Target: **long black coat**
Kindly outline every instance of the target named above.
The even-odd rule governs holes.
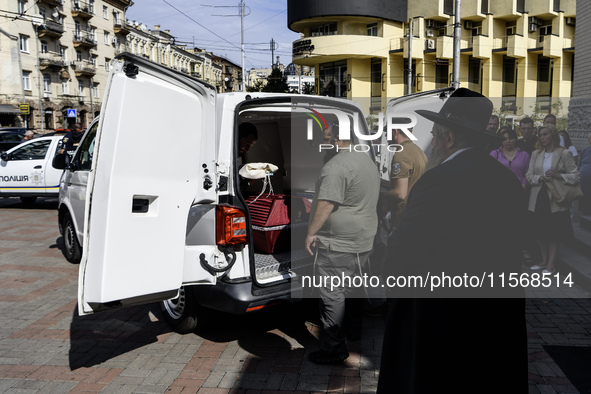
[[[476,149],[470,149],[425,173],[412,189],[402,221],[389,245],[390,261],[386,262],[390,275],[461,275],[465,273],[481,277],[486,273],[488,292],[463,288],[457,292],[438,293],[435,298],[424,298],[434,294],[413,288],[394,295],[387,322],[383,348],[378,393],[523,393],[527,393],[527,343],[523,289],[502,289],[498,274],[521,273],[520,246],[525,230],[525,202],[522,187],[513,174],[489,155]],[[494,271],[493,287],[487,276]],[[491,295],[512,298],[490,298]]]

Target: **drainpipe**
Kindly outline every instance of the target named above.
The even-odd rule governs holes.
[[[19,44],[19,37],[11,34],[6,31],[0,27],[0,32],[16,42],[16,45],[18,60],[19,69],[21,74],[21,80],[20,78],[21,83],[22,101],[22,103],[25,103],[25,92],[23,80],[22,75],[22,65],[20,49]]]
[[[458,89],[460,84],[460,71],[461,43],[461,0],[455,0],[454,34],[453,49],[453,65],[452,84],[451,84],[454,89]]]

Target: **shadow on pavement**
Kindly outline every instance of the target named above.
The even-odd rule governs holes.
[[[7,209],[16,209],[39,210],[57,210],[58,204],[58,198],[39,198],[33,203],[24,203],[17,197],[5,197],[0,199],[0,208]]]
[[[308,347],[315,338],[307,329],[306,322],[318,322],[318,316],[317,300],[304,300],[300,302],[288,305],[282,305],[240,316],[215,311],[211,311],[209,318],[211,322],[201,329],[196,330],[196,334],[205,339],[215,342],[229,342],[235,340],[242,341],[246,338],[252,338],[273,330],[279,330],[297,341],[303,346]]]
[[[155,316],[160,317],[160,312],[156,304],[132,307],[103,312],[94,315],[79,317],[77,308],[74,310],[72,322],[70,328],[70,343],[69,364],[72,371],[82,367],[91,367],[112,359],[138,348],[157,342],[160,335],[170,333],[170,329],[163,319],[154,320],[150,319],[150,312]]]

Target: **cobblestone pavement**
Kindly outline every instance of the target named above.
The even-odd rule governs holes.
[[[61,252],[62,240],[57,229],[56,200],[46,199],[26,207],[17,199],[0,199],[0,393],[55,393],[78,392],[127,393],[228,393],[319,392],[373,393],[376,389],[381,345],[384,326],[382,318],[365,318],[362,340],[351,344],[350,356],[345,365],[337,367],[312,365],[306,355],[316,349],[318,327],[306,320],[313,305],[305,303],[295,307],[242,317],[214,314],[211,328],[187,335],[173,333],[164,322],[157,304],[78,317],[76,307],[78,266],[67,263]],[[530,353],[530,393],[577,393],[576,388],[545,350],[544,345],[591,347],[591,304],[588,298],[552,298],[540,291],[528,303],[527,316]],[[570,297],[586,297],[579,288],[565,294]],[[486,358],[486,337],[480,345]]]

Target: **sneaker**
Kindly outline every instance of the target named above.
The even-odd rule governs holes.
[[[539,270],[544,269],[547,267],[545,266],[538,265],[534,265],[529,268],[532,270]]]
[[[550,271],[546,269],[545,269],[541,272],[544,274],[553,274],[555,271],[555,269],[551,271]]]
[[[333,353],[322,351],[316,351],[311,353],[310,353],[308,357],[310,361],[316,364],[342,364],[349,356],[348,352],[343,353],[341,354],[337,353]]]

